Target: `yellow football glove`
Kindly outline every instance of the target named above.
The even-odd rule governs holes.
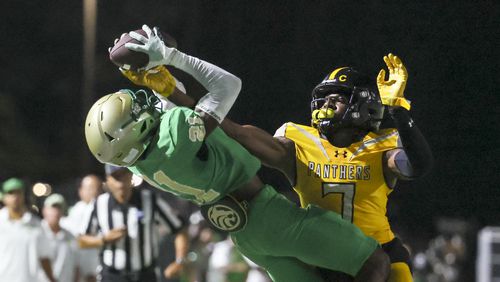
[[[137,72],[129,70],[120,69],[123,75],[136,85],[145,86],[167,98],[172,94],[174,90],[176,85],[176,81],[166,67],[162,65],[155,67],[150,69]]]
[[[404,98],[404,92],[406,84],[408,78],[408,74],[406,69],[399,57],[396,56],[390,53],[383,58],[386,64],[389,71],[389,79],[385,80],[386,71],[383,69],[381,69],[377,77],[377,84],[381,99],[383,104],[389,106],[398,107],[402,107],[406,109],[406,110],[410,110],[411,106],[408,100]]]

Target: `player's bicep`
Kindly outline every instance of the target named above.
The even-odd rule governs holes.
[[[288,157],[288,147],[279,139],[274,137],[263,129],[250,125],[240,125],[231,121],[226,118],[221,125],[224,132],[237,141],[247,149],[252,154],[261,160],[264,165],[282,170],[283,159]]]
[[[387,167],[393,175],[394,174],[397,178],[404,179],[409,179],[413,172],[413,170],[406,154],[403,149],[394,149],[386,152],[387,163]]]
[[[246,136],[247,141],[250,145],[251,150],[248,150],[255,155],[267,166],[282,170],[284,169],[284,165],[288,162],[291,150],[294,150],[294,145],[292,141],[286,138],[280,137],[273,137],[272,135],[261,129],[251,125],[244,125],[243,127],[246,133],[247,137]]]

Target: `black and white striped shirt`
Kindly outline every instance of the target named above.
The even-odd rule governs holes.
[[[183,227],[183,222],[166,202],[154,193],[148,190],[135,188],[129,202],[122,205],[115,200],[110,193],[103,194],[98,197],[92,209],[88,210],[85,216],[82,220],[84,220],[85,234],[95,235],[107,233],[111,229],[123,227],[127,227],[127,235],[114,243],[105,245],[100,253],[100,260],[103,265],[117,270],[129,272],[138,271],[153,265],[158,255],[159,238],[158,231],[158,223],[163,224],[171,235]]]

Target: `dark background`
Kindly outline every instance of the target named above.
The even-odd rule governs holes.
[[[214,63],[239,76],[243,81],[243,89],[229,116],[238,122],[255,124],[272,133],[285,121],[309,124],[310,91],[330,71],[339,66],[354,66],[374,77],[384,65],[382,57],[391,51],[401,57],[410,74],[405,94],[412,102],[412,115],[431,145],[435,158],[435,168],[425,178],[409,183],[401,182],[392,197],[391,216],[399,232],[424,238],[431,237],[435,229],[435,221],[441,217],[464,219],[478,227],[500,224],[499,147],[499,91],[500,1],[435,1],[431,3],[375,1],[298,1],[159,1],[144,1],[98,0],[95,82],[92,100],[122,88],[133,88],[108,60],[107,49],[121,33],[138,28],[144,23],[159,26],[177,39],[180,50]],[[84,140],[83,120],[88,109],[82,96],[83,83],[83,4],[79,1],[46,1],[19,0],[0,2],[0,79],[0,182],[11,176],[50,183],[58,190],[69,189],[75,178],[90,172],[102,173],[102,166],[92,159]],[[277,172],[263,171],[264,178],[285,191],[286,183]]]

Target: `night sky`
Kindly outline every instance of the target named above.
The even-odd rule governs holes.
[[[389,1],[313,1],[158,1],[134,1],[98,0],[96,56],[92,102],[101,96],[123,88],[134,88],[107,58],[107,49],[121,33],[139,28],[143,23],[160,27],[178,40],[179,50],[214,63],[240,77],[243,82],[242,91],[229,117],[242,124],[254,124],[272,133],[283,123],[289,121],[308,124],[310,115],[309,105],[311,89],[330,71],[339,66],[353,66],[375,77],[384,64],[382,57],[391,51],[401,57],[410,73],[405,95],[412,101],[411,114],[430,143],[435,159],[435,166],[428,176],[413,182],[401,182],[392,197],[396,211],[395,220],[408,232],[431,231],[437,218],[441,216],[457,217],[476,222],[480,226],[500,223],[499,150],[500,6],[500,1],[433,1],[429,3],[413,3],[393,4]],[[0,70],[0,181],[12,176],[51,183],[58,188],[89,172],[102,173],[102,166],[92,159],[84,140],[83,120],[88,109],[83,106],[83,52],[82,3],[75,1],[44,1],[18,0],[0,2],[1,19]],[[286,189],[278,173],[263,171],[267,181]],[[188,83],[188,90],[198,94],[198,88]]]

